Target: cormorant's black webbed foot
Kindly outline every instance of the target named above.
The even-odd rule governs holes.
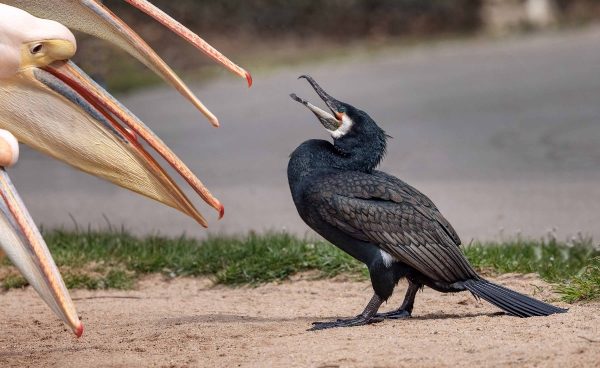
[[[338,327],[343,327],[360,326],[383,321],[383,318],[373,317],[367,319],[362,315],[357,316],[357,317],[349,319],[339,319],[334,322],[313,322],[314,327],[311,328],[307,331],[314,331],[321,330]]]
[[[375,315],[376,318],[391,319],[399,319],[410,318],[414,306],[414,302],[416,295],[417,291],[422,288],[422,284],[409,280],[409,284],[404,301],[400,307],[397,310],[384,313],[380,313]]]
[[[337,327],[342,327],[359,326],[383,321],[383,318],[376,317],[376,314],[379,308],[383,301],[380,297],[375,294],[370,301],[363,312],[358,316],[354,318],[344,320],[340,319],[334,322],[313,322],[314,327],[307,331],[313,331],[327,329]]]
[[[399,309],[397,310],[384,313],[379,313],[375,315],[375,318],[388,319],[398,319],[411,318],[411,313],[408,311],[403,309]]]

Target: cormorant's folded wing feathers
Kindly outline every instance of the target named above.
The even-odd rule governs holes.
[[[476,277],[476,273],[462,253],[458,245],[460,241],[454,230],[428,198],[400,180],[383,173],[370,174],[358,172],[339,172],[328,176],[312,188],[312,197],[323,204],[319,213],[324,220],[355,238],[373,243],[400,261],[413,267],[432,279],[451,283]]]
[[[393,176],[381,171],[374,171],[373,175],[385,180],[399,188],[408,196],[415,199],[421,206],[416,207],[420,210],[427,210],[430,216],[440,223],[445,231],[452,239],[456,245],[460,245],[461,241],[458,235],[450,223],[446,220],[432,201],[425,195],[415,188],[409,185],[403,181]]]

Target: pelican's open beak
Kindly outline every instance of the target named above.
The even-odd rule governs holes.
[[[210,193],[187,167],[170,149],[139,120],[70,61],[57,61],[43,68],[27,68],[10,78],[0,79],[0,128],[9,130],[22,142],[78,169],[164,203],[185,213],[206,227],[206,221],[172,179],[142,146],[137,140],[136,135],[147,141],[194,189],[207,203],[223,214],[223,206]]]
[[[252,84],[252,77],[247,71],[235,64],[197,35],[175,20],[158,8],[145,0],[125,0],[130,4],[141,10],[159,22],[184,39],[218,63],[222,65],[233,73],[247,80],[248,88],[250,88]]]
[[[80,31],[108,41],[120,47],[143,63],[176,89],[198,108],[210,121],[213,125],[218,126],[218,120],[199,100],[160,57],[126,24],[97,0],[47,0],[43,1],[35,0],[2,0],[3,3],[22,9],[35,16],[41,18],[54,20],[72,29]],[[218,63],[239,76],[247,79],[249,87],[252,83],[252,79],[249,73],[235,64],[195,34],[145,0],[126,0],[131,4],[145,12],[208,55]]]
[[[12,262],[20,271],[27,280],[50,307],[71,329],[79,338],[83,332],[83,327],[66,287],[52,258],[45,242],[11,182],[4,168],[0,167],[0,246]]]

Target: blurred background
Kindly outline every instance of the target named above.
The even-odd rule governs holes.
[[[123,226],[137,233],[204,236],[208,234],[259,232],[284,229],[300,235],[313,235],[297,215],[287,185],[286,170],[288,155],[305,139],[329,137],[311,113],[288,97],[292,91],[318,105],[320,100],[300,75],[311,74],[330,95],[366,111],[392,137],[382,169],[398,176],[430,196],[465,241],[519,235],[534,237],[593,235],[600,240],[600,23],[600,0],[243,0],[153,0],[154,4],[192,30],[254,75],[254,86],[247,91],[244,81],[231,75],[168,30],[122,0],[104,0],[104,4],[138,32],[183,79],[220,120],[222,126],[215,130],[188,102],[132,57],[96,39],[77,33],[78,52],[74,60],[155,131],[225,205],[226,217],[217,222],[217,212],[195,200],[211,226],[208,231],[174,210],[74,170],[26,147],[20,162],[10,173],[33,217],[45,227],[91,227]],[[191,199],[197,197],[177,178]]]
[[[498,36],[542,30],[582,26],[600,18],[600,1],[596,0],[306,0],[292,1],[270,0],[205,0],[157,0],[153,3],[229,56],[257,68],[308,61],[359,48],[375,49],[392,45],[405,45],[450,38],[460,38],[487,35]],[[121,0],[103,0],[104,4],[126,22],[176,70],[190,78],[204,79],[224,72],[205,57],[182,57],[182,50],[189,52],[193,49],[183,40],[161,27],[140,11]],[[118,49],[108,48],[99,56],[97,50],[100,45],[90,36],[78,33],[79,47],[76,59],[90,70],[99,69],[112,91],[126,91],[138,87],[159,83],[161,80],[130,57],[115,57],[124,53]]]

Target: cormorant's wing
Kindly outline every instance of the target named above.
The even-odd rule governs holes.
[[[450,223],[446,220],[432,201],[428,197],[412,186],[393,176],[381,171],[374,171],[372,174],[391,184],[396,186],[401,192],[405,194],[405,201],[410,199],[406,197],[412,197],[413,200],[420,205],[430,210],[429,212],[434,219],[440,223],[453,240],[456,245],[461,245],[461,241],[458,235]]]
[[[384,173],[339,172],[325,176],[309,190],[311,199],[320,203],[319,214],[325,221],[357,239],[371,242],[400,261],[411,266],[435,281],[455,282],[470,279],[478,276],[459,248],[460,241],[454,230],[429,199],[424,195],[400,180]]]

